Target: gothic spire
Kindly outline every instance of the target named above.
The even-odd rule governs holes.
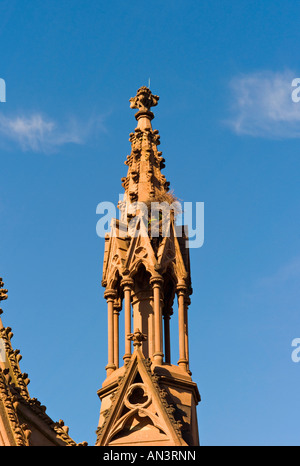
[[[144,86],[137,90],[136,96],[130,99],[130,107],[139,111],[134,115],[138,123],[134,131],[130,134],[131,152],[127,157],[125,163],[128,167],[127,177],[122,178],[122,185],[125,190],[123,202],[118,203],[122,213],[122,219],[125,223],[130,218],[134,217],[137,203],[144,203],[149,210],[150,202],[166,202],[171,205],[175,199],[169,191],[169,183],[161,171],[165,166],[165,160],[162,156],[162,152],[157,149],[160,143],[160,138],[158,130],[153,130],[151,122],[154,118],[154,114],[150,109],[158,104],[159,97],[152,94],[151,90]]]
[[[189,366],[188,309],[190,302],[191,286],[188,248],[183,227],[176,228],[175,219],[177,207],[174,196],[169,192],[169,185],[161,171],[164,166],[163,154],[158,151],[159,139],[158,131],[152,129],[153,114],[151,108],[157,105],[159,98],[146,87],[141,87],[130,101],[130,107],[138,110],[135,116],[138,123],[134,132],[130,134],[131,152],[125,163],[128,167],[127,177],[122,179],[125,191],[123,200],[119,205],[122,214],[121,219],[112,219],[111,232],[106,234],[102,282],[105,291],[104,296],[107,302],[108,355],[106,369],[107,377],[98,393],[102,403],[97,434],[97,445],[161,445],[198,445],[196,406],[201,399],[196,384],[192,381]],[[177,310],[179,359],[176,366],[171,360],[171,343],[173,338],[169,322]],[[123,366],[120,362],[120,334],[119,315],[124,313],[123,341],[124,347]]]

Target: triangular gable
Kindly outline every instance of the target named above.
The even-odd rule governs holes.
[[[111,397],[111,407],[107,410],[104,421],[97,431],[97,441],[96,445],[100,446],[135,445],[163,445],[184,446],[186,444],[181,435],[180,423],[176,422],[173,416],[174,408],[167,403],[166,398],[166,392],[161,389],[157,381],[157,376],[153,375],[151,371],[151,361],[144,358],[140,348],[137,345],[123,377],[120,377],[118,387]]]
[[[166,270],[169,264],[175,261],[176,257],[176,253],[174,237],[174,228],[173,221],[171,221],[170,226],[169,236],[165,236],[162,241],[160,245],[157,253],[158,263],[160,269],[160,273],[164,273]]]
[[[140,264],[143,264],[148,271],[153,274],[157,266],[157,262],[146,227],[142,219],[138,217],[135,227],[134,233],[131,239],[130,245],[128,249],[126,261],[125,265],[125,269],[131,273],[137,271]]]
[[[179,241],[183,238],[177,237],[178,231],[178,227],[175,228],[174,221],[173,219],[170,224],[170,232],[169,236],[164,237],[159,247],[157,255],[158,257],[158,264],[160,271],[160,273],[164,273],[170,265],[172,265],[171,270],[173,269],[174,275],[177,281],[181,279],[185,281],[188,276],[188,271],[184,260],[182,246]]]
[[[113,219],[111,225],[112,230],[110,235],[105,238],[105,251],[104,258],[103,275],[102,280],[110,287],[112,283],[116,278],[117,272],[122,275],[124,268],[128,246],[126,236],[124,233],[126,225],[116,219]]]

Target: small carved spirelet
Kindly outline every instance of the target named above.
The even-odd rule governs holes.
[[[137,95],[129,100],[130,104],[130,108],[137,109],[138,109],[138,111],[136,115],[135,114],[136,117],[141,114],[145,113],[149,115],[153,115],[151,111],[150,112],[150,108],[156,106],[158,102],[159,98],[159,96],[155,95],[153,95],[151,91],[145,86],[144,86],[137,90]]]

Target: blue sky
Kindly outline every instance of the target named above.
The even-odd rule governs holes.
[[[14,330],[13,346],[22,350],[21,368],[31,378],[30,393],[47,406],[47,412],[55,420],[64,419],[74,440],[94,444],[100,406],[96,393],[104,379],[107,360],[106,308],[101,281],[104,243],[96,234],[96,206],[103,201],[117,202],[122,189],[121,178],[126,175],[125,158],[130,151],[129,134],[137,124],[128,101],[151,77],[151,90],[160,97],[153,124],[161,134],[161,149],[166,160],[165,174],[177,196],[184,201],[205,203],[205,241],[202,248],[191,250],[193,293],[189,316],[191,368],[203,399],[198,410],[201,445],[299,445],[299,415],[300,364],[292,361],[292,339],[300,338],[299,297],[300,264],[299,179],[300,104],[291,100],[291,81],[299,76],[300,4],[296,1],[168,1],[65,1],[21,2],[3,0],[0,4],[1,77],[6,83],[6,103],[0,103],[1,188],[0,193],[0,274],[9,290],[9,299],[4,306],[3,322]],[[172,324],[173,339],[172,360],[177,361],[176,315]]]

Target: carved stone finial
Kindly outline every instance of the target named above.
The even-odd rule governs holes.
[[[141,346],[142,342],[147,340],[147,335],[144,334],[138,329],[137,328],[133,334],[129,334],[127,337],[129,340],[133,341],[133,346]]]
[[[149,116],[151,120],[154,118],[154,114],[150,110],[150,108],[156,106],[159,100],[159,96],[153,95],[151,91],[145,86],[144,86],[137,90],[137,95],[129,100],[130,104],[130,108],[139,109],[135,116],[138,120],[140,116],[145,115]]]

